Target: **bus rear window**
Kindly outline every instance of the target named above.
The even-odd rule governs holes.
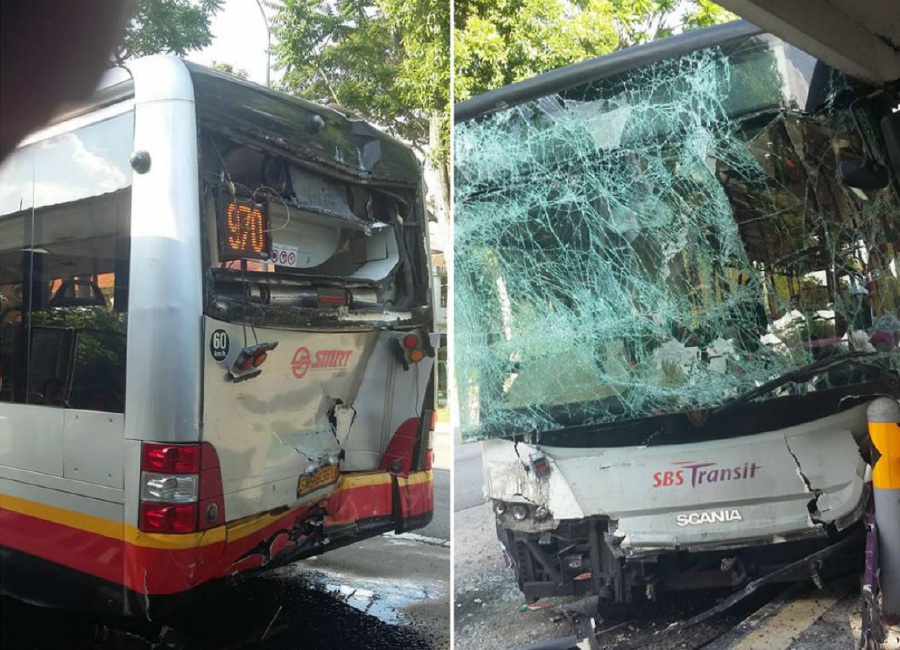
[[[208,130],[202,140],[202,161],[204,184],[203,206],[208,256],[215,302],[224,305],[249,302],[262,308],[298,308],[329,312],[342,308],[356,312],[408,309],[425,304],[427,292],[424,218],[416,188],[381,187],[342,179],[279,156],[260,145],[240,143]]]

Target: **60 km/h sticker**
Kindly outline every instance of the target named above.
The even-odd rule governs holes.
[[[230,344],[229,337],[226,331],[222,329],[217,329],[212,334],[210,338],[210,353],[215,360],[220,362],[225,360],[228,355]]]

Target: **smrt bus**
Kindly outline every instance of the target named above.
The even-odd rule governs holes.
[[[178,59],[159,56],[136,60],[110,72],[90,101],[70,107],[43,130],[28,137],[0,168],[0,582],[3,595],[41,605],[162,621],[201,587],[296,560],[385,532],[413,530],[429,523],[433,508],[431,460],[433,334],[426,219],[420,166],[409,148],[360,120]]]
[[[585,596],[607,603],[647,602],[687,589],[740,589],[759,579],[820,579],[838,556],[862,566],[864,517],[872,489],[871,466],[877,458],[868,435],[867,408],[881,398],[896,409],[900,390],[900,98],[897,87],[869,87],[741,21],[684,34],[547,73],[456,105],[455,348],[464,438],[482,441],[486,492],[492,501],[499,535],[526,597]]]

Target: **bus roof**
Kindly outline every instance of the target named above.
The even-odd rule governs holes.
[[[136,86],[142,87],[144,96],[149,91],[154,98],[194,98],[206,116],[219,121],[240,123],[244,131],[270,131],[272,144],[281,144],[280,148],[306,158],[311,157],[326,165],[364,180],[419,184],[419,163],[409,146],[362,120],[351,117],[337,110],[275,90],[173,56],[156,55],[127,62],[106,72],[92,95],[84,100],[64,106],[51,121],[52,125],[134,96]]]
[[[223,125],[252,137],[260,135],[273,147],[305,159],[312,159],[350,174],[358,179],[418,184],[420,176],[418,160],[407,145],[361,119],[349,117],[342,112],[193,63],[184,61],[192,80],[200,118]]]
[[[740,20],[724,24],[687,32],[668,38],[627,48],[599,57],[553,70],[536,76],[480,95],[455,105],[454,114],[456,123],[483,117],[491,113],[588,83],[660,61],[677,57],[699,50],[762,34],[762,29]]]

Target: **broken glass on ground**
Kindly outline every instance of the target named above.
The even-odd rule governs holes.
[[[658,63],[456,125],[455,292],[455,350],[464,437],[476,439],[717,408],[753,390],[755,401],[867,382],[866,368],[898,369],[900,336],[900,203],[893,187],[859,190],[840,182],[839,162],[866,157],[859,125],[876,157],[885,159],[876,141],[877,126],[854,101],[861,92],[839,74],[820,66],[809,56],[770,37],[760,36]],[[780,383],[772,380],[825,358],[851,351],[860,356]],[[831,75],[827,85],[813,75]]]

